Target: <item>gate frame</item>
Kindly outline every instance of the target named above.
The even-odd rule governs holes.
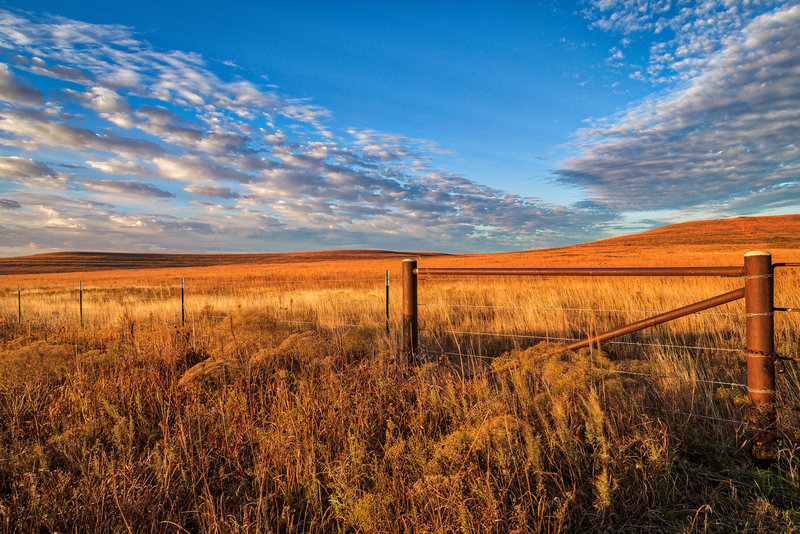
[[[578,276],[585,277],[612,276],[616,277],[651,276],[744,277],[744,287],[701,301],[576,341],[567,345],[567,349],[574,350],[647,328],[740,299],[745,298],[745,346],[748,396],[751,402],[748,417],[751,428],[749,443],[751,456],[757,460],[772,460],[777,452],[775,396],[774,335],[774,267],[784,264],[773,264],[771,252],[752,251],[745,254],[743,266],[712,267],[582,268],[418,268],[416,259],[404,259],[402,263],[403,296],[402,351],[411,363],[416,361],[419,355],[418,275],[435,276]]]

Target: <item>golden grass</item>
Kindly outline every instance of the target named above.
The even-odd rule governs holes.
[[[743,447],[748,400],[738,384],[744,381],[742,306],[739,302],[675,321],[593,350],[567,352],[555,341],[609,328],[736,288],[742,280],[693,278],[421,280],[420,285],[422,361],[411,367],[397,351],[400,285],[392,281],[390,335],[384,331],[384,269],[400,274],[398,258],[327,260],[309,264],[233,265],[2,277],[0,345],[0,529],[14,531],[376,532],[753,531],[797,531],[800,520],[800,456],[791,441],[782,441],[778,462],[765,471],[752,463]],[[743,251],[722,245],[662,256],[663,249],[605,252],[601,241],[589,257],[578,249],[491,256],[424,258],[422,266],[523,265],[535,255],[537,266],[614,265],[740,264]],[[800,426],[797,364],[780,365],[779,423],[783,433],[797,440]],[[800,314],[776,316],[778,352],[799,355]],[[776,276],[776,302],[800,305],[800,270],[786,270]],[[179,283],[185,277],[187,327],[179,327]],[[84,281],[85,329],[78,326],[77,281]],[[22,284],[24,324],[16,324],[16,284]],[[776,262],[798,259],[797,248],[776,253]],[[492,376],[473,371],[508,368]]]

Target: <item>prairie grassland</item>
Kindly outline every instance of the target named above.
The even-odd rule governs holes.
[[[420,280],[421,362],[407,363],[397,350],[400,307],[399,261],[366,260],[305,265],[235,266],[2,277],[0,313],[0,524],[5,531],[391,532],[738,531],[797,531],[800,527],[800,451],[794,444],[800,437],[798,364],[781,364],[779,422],[784,435],[777,463],[765,470],[753,464],[745,449],[747,397],[744,389],[743,308],[739,302],[675,321],[593,350],[566,353],[557,342],[603,330],[740,287],[741,279],[438,279]],[[703,251],[692,257],[637,256],[640,265],[741,263],[741,254]],[[800,313],[776,315],[778,352],[800,356]],[[776,277],[776,303],[787,306],[800,304],[800,270],[785,269]],[[486,265],[491,257],[427,258],[424,265]],[[383,274],[391,268],[390,334],[385,331]],[[180,327],[179,277],[186,278],[186,327]],[[84,329],[78,323],[78,279],[84,283]],[[23,324],[17,324],[16,284],[23,285]],[[631,258],[605,256],[605,265],[631,264]],[[789,250],[775,261],[792,261],[797,253]],[[474,371],[510,368],[491,376]],[[515,265],[513,254],[499,263]]]

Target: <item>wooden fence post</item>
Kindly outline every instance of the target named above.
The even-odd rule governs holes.
[[[402,347],[403,353],[407,356],[409,363],[413,362],[418,352],[418,314],[417,291],[417,275],[416,271],[417,263],[416,259],[404,259],[402,263],[403,299]]]
[[[83,300],[83,296],[82,281],[79,281],[79,301],[80,317],[80,321],[81,329],[85,328],[84,327],[84,323]]]
[[[774,286],[772,257],[769,252],[751,251],[744,255],[745,282],[746,346],[747,380],[748,392],[751,403],[749,415],[749,422],[751,426],[750,439],[750,451],[753,458],[760,461],[772,460],[777,452],[776,417],[775,404],[774,329],[774,303],[773,298]]]
[[[21,305],[21,286],[22,285],[18,284],[18,324],[22,325],[21,324],[22,320]]]
[[[385,274],[385,327],[387,335],[390,333],[390,311],[389,307],[390,291],[390,271],[386,269]]]

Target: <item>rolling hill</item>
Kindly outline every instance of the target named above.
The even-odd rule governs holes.
[[[793,215],[750,217],[687,222],[660,227],[645,232],[612,238],[576,246],[607,246],[624,247],[692,245],[704,246],[757,245],[765,245],[771,248],[800,248],[800,214]]]
[[[445,266],[478,265],[494,266],[503,265],[515,266],[535,264],[567,265],[594,264],[611,261],[617,264],[672,264],[686,262],[701,264],[738,263],[742,253],[748,250],[761,249],[772,251],[780,261],[797,261],[800,257],[800,215],[744,217],[673,224],[644,232],[559,248],[503,253],[454,255],[429,252],[402,252],[382,250],[341,250],[289,253],[245,254],[176,254],[85,252],[61,252],[18,257],[0,258],[0,275],[20,275],[137,269],[157,269],[222,266],[273,266],[312,265],[326,266],[350,262],[377,267],[397,264],[401,259],[411,256],[421,258],[429,265]]]

